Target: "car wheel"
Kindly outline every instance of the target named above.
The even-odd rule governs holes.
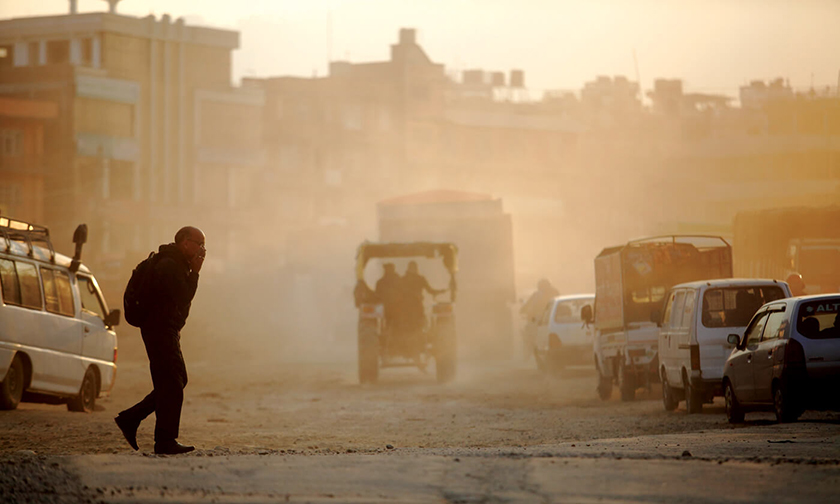
[[[376,383],[378,379],[379,369],[379,340],[376,320],[365,319],[359,321],[358,328],[358,373],[360,383]]]
[[[541,358],[536,348],[534,348],[533,352],[533,356],[536,364],[537,370],[542,373],[546,371],[545,363],[544,359]]]
[[[780,385],[775,386],[774,399],[774,409],[777,421],[781,423],[793,422],[797,420],[801,413],[794,403],[786,386]]]
[[[19,356],[15,355],[3,381],[0,385],[0,409],[7,410],[11,410],[16,409],[21,400],[25,381],[23,364]]]
[[[85,373],[79,394],[67,403],[67,407],[69,411],[80,412],[84,412],[88,413],[94,410],[97,392],[96,387],[96,377],[93,368],[89,367]]]
[[[667,380],[667,376],[663,372],[662,379],[662,388],[663,404],[666,411],[674,411],[678,406],[679,401],[676,396],[675,390],[670,385]]]
[[[684,384],[686,408],[688,414],[697,414],[702,412],[703,404],[703,397],[700,391],[695,387],[691,386],[690,379],[686,376],[684,376]]]
[[[725,386],[724,394],[725,404],[725,409],[728,422],[733,424],[738,423],[742,423],[744,420],[744,412],[737,400],[732,384],[727,379]]]
[[[622,359],[619,365],[618,378],[618,385],[620,392],[622,401],[630,401],[634,400],[636,387],[634,378],[632,374],[624,363]]]

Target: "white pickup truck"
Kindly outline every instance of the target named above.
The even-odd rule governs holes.
[[[732,255],[730,245],[722,238],[715,236],[694,236],[672,235],[632,241],[622,245],[605,249],[595,258],[596,295],[594,313],[590,310],[582,310],[581,317],[586,323],[594,323],[595,331],[593,346],[595,364],[599,374],[598,393],[604,401],[612,395],[613,383],[619,387],[622,401],[634,400],[636,390],[659,380],[658,365],[658,323],[666,292],[674,285],[691,281],[732,277]]]

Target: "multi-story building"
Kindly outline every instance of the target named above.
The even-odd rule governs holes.
[[[54,124],[58,114],[58,108],[53,102],[0,97],[0,215],[13,216],[17,218],[33,222],[42,222],[44,218],[44,192],[45,174],[48,170],[48,164],[56,160],[47,158],[45,150],[45,135]]]
[[[112,296],[134,264],[154,246],[170,239],[177,227],[189,223],[201,226],[221,245],[215,248],[215,257],[228,258],[237,251],[228,246],[236,231],[249,232],[240,223],[257,220],[245,217],[253,206],[265,160],[260,144],[263,95],[260,91],[238,89],[231,87],[231,52],[239,46],[238,32],[185,25],[183,19],[172,20],[169,16],[139,18],[108,12],[0,20],[0,51],[7,55],[0,67],[0,97],[51,101],[58,110],[57,124],[47,134],[47,155],[52,160],[45,173],[43,222],[54,230],[53,235],[68,236],[78,222],[87,222],[91,238],[86,250],[87,261],[95,263],[105,284],[113,278]]]

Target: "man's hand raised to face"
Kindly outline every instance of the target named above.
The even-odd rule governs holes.
[[[200,272],[202,266],[205,258],[203,253],[199,253],[194,255],[192,259],[189,262],[190,269],[196,273]]]

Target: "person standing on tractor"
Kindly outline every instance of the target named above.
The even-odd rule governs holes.
[[[393,263],[383,263],[383,275],[377,282],[375,287],[374,296],[377,301],[383,304],[386,325],[392,328],[397,325],[398,313],[401,302],[400,282],[401,278],[396,272],[395,267]]]
[[[410,261],[407,267],[406,272],[401,279],[402,302],[401,306],[407,331],[413,332],[423,330],[426,322],[423,301],[423,291],[426,291],[433,295],[441,294],[448,289],[436,289],[432,288],[425,277],[419,273],[416,261]]]

